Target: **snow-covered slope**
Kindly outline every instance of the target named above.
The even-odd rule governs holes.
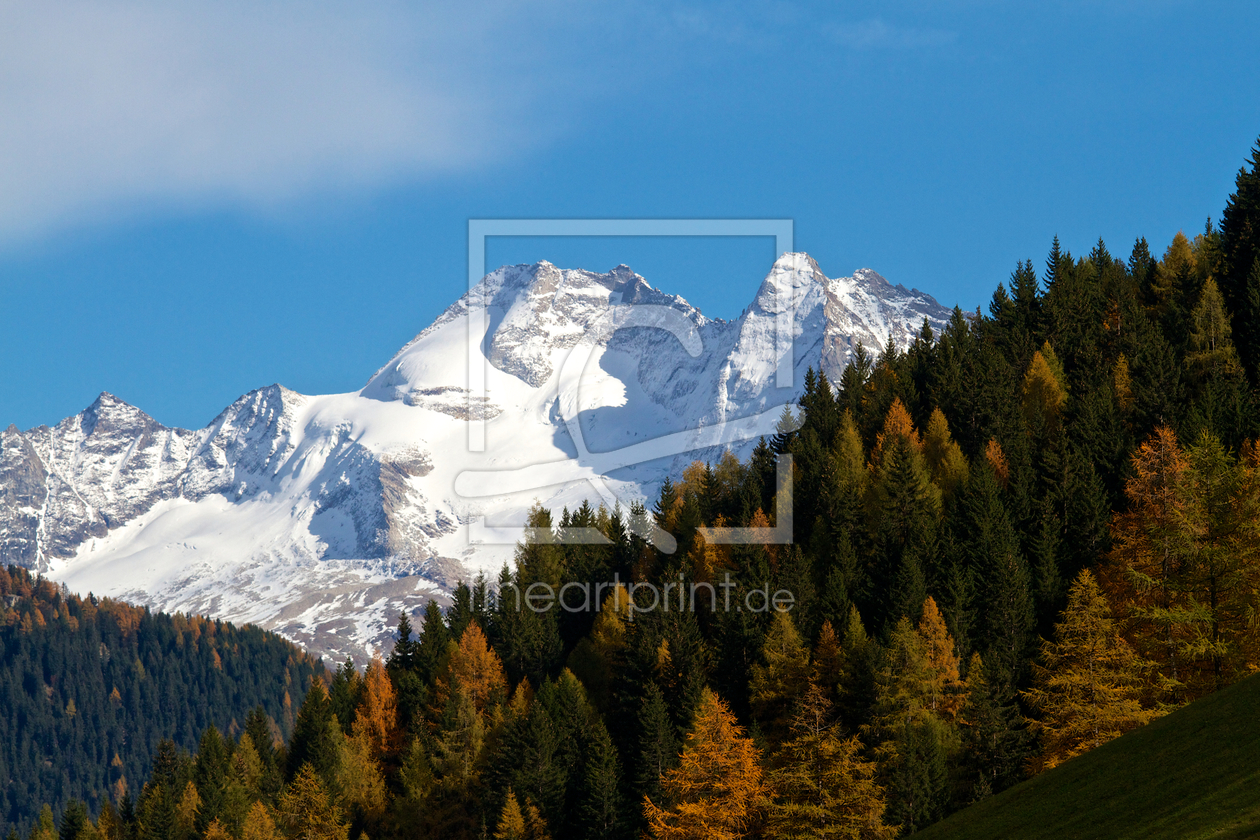
[[[342,658],[387,644],[398,610],[416,611],[477,571],[494,572],[512,557],[512,536],[531,504],[574,507],[587,497],[627,503],[654,497],[660,481],[696,456],[712,457],[728,446],[744,454],[798,393],[808,365],[838,378],[858,342],[877,353],[889,338],[904,346],[927,319],[938,330],[950,313],[929,296],[892,285],[870,270],[830,280],[806,254],[781,256],[744,313],[736,321],[710,320],[680,298],[656,290],[623,265],[604,275],[542,264],[504,267],[490,274],[394,356],[356,393],[308,397],[274,385],[245,394],[199,431],[168,428],[108,393],[54,427],[0,431],[0,561],[41,570],[73,589],[273,628],[316,653]],[[469,447],[469,423],[484,424],[484,452]],[[484,374],[484,390],[470,390],[469,356]],[[793,371],[792,387],[777,387],[780,355]]]

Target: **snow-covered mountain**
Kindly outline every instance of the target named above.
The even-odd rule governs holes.
[[[540,264],[503,267],[490,274],[401,350],[356,393],[306,397],[275,384],[243,395],[200,431],[170,428],[105,392],[90,407],[54,426],[0,431],[0,561],[36,569],[76,590],[272,628],[317,653],[338,659],[386,644],[399,609],[416,611],[477,571],[495,572],[513,555],[512,539],[531,504],[575,507],[584,499],[628,502],[653,498],[661,480],[695,457],[712,457],[728,446],[743,454],[772,429],[782,405],[798,396],[808,365],[837,379],[859,342],[878,353],[890,339],[904,347],[926,320],[938,330],[950,314],[928,295],[890,284],[871,270],[829,280],[806,254],[786,254],[777,261],[748,308],[734,321],[710,320],[681,298],[654,289],[624,265],[604,275]],[[778,387],[779,355],[791,366],[791,387]],[[484,428],[484,448],[469,445],[471,426]]]

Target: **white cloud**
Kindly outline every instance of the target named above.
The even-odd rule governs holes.
[[[500,52],[531,16],[527,5],[500,2],[469,13],[465,4],[427,4],[423,8],[366,3],[147,2],[0,2],[0,239],[14,240],[139,205],[212,202],[264,207],[291,201],[312,189],[371,187],[401,177],[416,177],[470,165],[533,143],[538,121],[516,122],[534,103],[547,72],[527,50],[516,56]]]
[[[475,4],[458,0],[200,0],[0,0],[0,246],[74,225],[175,206],[271,209],[331,190],[363,191],[485,164],[537,147],[567,131],[586,129],[581,105],[678,74],[688,63],[773,51],[809,32],[856,49],[924,47],[953,39],[950,33],[893,26],[878,20],[829,27],[815,22],[829,17],[787,0],[743,0],[730,4],[652,0],[484,0]]]

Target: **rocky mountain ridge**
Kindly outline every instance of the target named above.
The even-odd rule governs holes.
[[[387,644],[399,609],[417,610],[478,570],[493,572],[512,556],[511,532],[535,500],[556,508],[607,493],[624,503],[653,497],[661,480],[695,457],[712,457],[726,446],[746,454],[763,419],[797,396],[808,365],[837,379],[859,342],[876,354],[889,339],[904,347],[926,321],[939,330],[951,314],[928,295],[893,285],[865,268],[848,278],[827,278],[807,254],[786,254],[778,259],[748,308],[733,322],[707,318],[683,299],[655,289],[624,265],[602,274],[541,264],[503,267],[488,275],[377,371],[359,393],[307,397],[276,384],[249,392],[200,430],[171,429],[106,392],[85,410],[51,427],[0,431],[0,560],[40,571],[79,591],[122,597],[166,610],[198,612],[275,629],[316,653],[339,658]],[[573,480],[478,496],[456,492],[461,476],[562,468]],[[485,368],[485,392],[469,392],[469,325],[480,310],[487,326],[470,355]],[[666,439],[682,442],[642,463],[609,460],[609,454]],[[469,451],[469,418],[485,422],[486,451]],[[793,387],[777,388],[778,355],[790,350]],[[787,324],[791,348],[777,332]],[[505,528],[509,537],[483,538]]]

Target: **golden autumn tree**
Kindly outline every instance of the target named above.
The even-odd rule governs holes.
[[[332,800],[323,783],[310,764],[303,764],[293,780],[280,796],[277,811],[279,825],[288,837],[303,840],[345,840],[348,836],[348,827],[344,821],[340,810]]]
[[[456,689],[468,695],[479,713],[484,713],[490,706],[504,702],[506,698],[507,682],[502,663],[497,654],[491,649],[483,632],[476,621],[472,621],[465,630],[450,657],[448,668],[439,676],[436,694],[436,708],[440,710],[445,708]]]
[[[928,706],[932,685],[936,682],[922,638],[907,618],[903,616],[891,632],[882,667],[876,677],[876,701],[872,710],[872,721],[863,729],[866,739],[873,747],[876,754],[887,758],[895,748],[895,740],[905,726],[922,721],[932,713]]]
[[[1180,583],[1188,601],[1197,607],[1198,617],[1189,649],[1194,669],[1191,681],[1198,694],[1216,690],[1260,669],[1260,625],[1256,622],[1260,607],[1260,474],[1244,460],[1234,457],[1214,435],[1205,431],[1187,451],[1189,492],[1193,498],[1196,522],[1194,553]]]
[[[762,662],[751,667],[750,700],[753,712],[765,736],[772,744],[776,744],[786,736],[790,727],[794,706],[806,689],[809,677],[809,655],[808,650],[788,612],[776,611],[762,647]]]
[[[611,702],[614,680],[622,665],[623,653],[627,644],[627,626],[629,615],[629,597],[624,586],[618,584],[604,599],[590,634],[579,641],[569,659],[569,668],[582,682],[593,705],[601,711],[607,710]]]
[[[196,833],[196,820],[202,801],[196,786],[192,781],[188,781],[185,786],[176,808],[176,825],[182,836],[187,837],[193,837]]]
[[[858,737],[841,738],[831,714],[831,706],[822,687],[811,682],[793,718],[790,739],[774,754],[770,780],[774,796],[768,808],[767,838],[797,838],[804,840],[882,840],[896,836],[897,829],[882,822],[885,806],[883,791],[875,781],[876,764],[862,759],[862,746]]]
[[[726,704],[706,687],[701,697],[691,732],[688,736],[679,766],[661,776],[661,805],[645,797],[644,810],[651,835],[660,840],[733,840],[746,836],[758,821],[769,789],[760,764],[760,752],[738,724]]]
[[[1129,362],[1125,355],[1120,353],[1113,368],[1112,379],[1116,394],[1118,404],[1122,411],[1128,413],[1133,407],[1134,401],[1130,368]]]
[[[1032,428],[1045,428],[1049,433],[1058,429],[1060,415],[1066,404],[1068,396],[1067,380],[1060,362],[1048,340],[1034,355],[1025,374],[1022,387],[1022,408],[1025,418]]]
[[[924,603],[923,614],[917,628],[927,665],[927,676],[925,706],[945,721],[954,721],[965,700],[966,687],[960,678],[960,662],[955,650],[954,641],[947,628],[943,617],[934,599],[929,596]]]
[[[1198,302],[1191,314],[1191,331],[1186,363],[1193,375],[1200,380],[1210,377],[1222,379],[1229,378],[1242,379],[1243,368],[1232,341],[1229,315],[1216,282],[1210,276],[1203,285]]]
[[[400,735],[398,723],[397,703],[393,685],[379,656],[374,656],[364,674],[363,696],[355,715],[351,730],[352,736],[362,742],[369,757],[378,762],[390,762],[397,756],[400,748]]]
[[[923,443],[923,453],[934,482],[948,498],[966,481],[969,472],[969,466],[967,460],[960,447],[952,438],[946,418],[939,408],[934,408],[927,425]]]
[[[1157,713],[1140,704],[1144,663],[1121,636],[1110,617],[1110,606],[1090,570],[1083,570],[1072,585],[1062,619],[1055,627],[1054,641],[1043,641],[1041,653],[1044,664],[1035,665],[1035,687],[1023,695],[1038,715],[1030,726],[1043,748],[1030,767],[1034,772],[1049,769],[1151,720]]]
[[[261,802],[255,802],[248,813],[242,826],[240,840],[277,840],[277,834],[275,824],[269,809]]]
[[[812,655],[811,663],[810,679],[824,688],[829,697],[834,695],[842,677],[842,653],[838,637],[830,620],[825,620],[819,632],[819,636]]]
[[[1010,469],[1008,460],[1000,444],[996,438],[990,438],[985,448],[984,455],[986,461],[992,470],[999,485],[1004,489],[1008,487],[1010,476]]]
[[[871,458],[872,466],[877,467],[881,464],[885,449],[895,440],[905,440],[916,452],[923,453],[923,441],[914,426],[912,417],[900,398],[895,398],[886,415],[883,428],[877,435]]]
[[[51,806],[46,803],[41,808],[39,820],[32,828],[29,836],[30,840],[58,840],[58,834]]]
[[[1183,450],[1171,429],[1161,426],[1133,457],[1133,475],[1127,483],[1128,509],[1113,522],[1113,547],[1103,579],[1124,622],[1123,631],[1142,657],[1155,662],[1160,676],[1159,697],[1174,706],[1217,689],[1260,666],[1260,643],[1254,618],[1260,598],[1260,483],[1255,467],[1229,454],[1214,436],[1204,433],[1189,451]]]
[[[526,825],[524,816],[514,791],[509,787],[507,794],[493,837],[497,840],[525,840]]]
[[[1187,667],[1184,644],[1190,612],[1184,609],[1178,583],[1179,572],[1190,562],[1194,540],[1194,516],[1186,489],[1189,464],[1171,428],[1162,425],[1133,455],[1133,475],[1126,484],[1129,509],[1116,516],[1112,529],[1113,547],[1104,579],[1120,612],[1125,616],[1127,634],[1141,655],[1157,663],[1165,683],[1161,692],[1168,696],[1179,693]]]
[[[373,822],[380,819],[385,812],[387,796],[384,775],[376,755],[376,750],[366,730],[340,740],[338,746],[339,758],[335,774],[335,785],[342,805],[361,821]]]
[[[1171,242],[1162,259],[1157,265],[1151,291],[1156,303],[1156,310],[1162,317],[1177,307],[1180,294],[1196,271],[1196,257],[1191,242],[1182,231],[1178,231]]]

